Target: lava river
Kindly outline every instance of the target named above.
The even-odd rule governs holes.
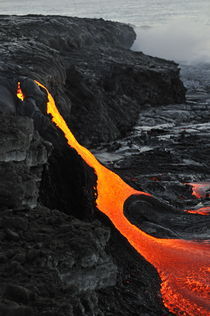
[[[52,115],[52,120],[64,133],[69,145],[74,148],[89,166],[93,167],[97,175],[97,206],[100,211],[107,215],[115,226],[120,232],[136,250],[140,254],[157,269],[161,280],[161,292],[164,304],[170,311],[176,315],[191,315],[195,316],[206,315],[210,315],[210,298],[209,294],[210,286],[210,244],[208,241],[200,243],[193,241],[177,239],[161,239],[149,235],[130,223],[124,215],[123,210],[124,203],[130,196],[135,194],[152,196],[147,193],[135,190],[123,181],[119,176],[102,165],[94,156],[91,152],[79,144],[71,132],[69,128],[60,114],[50,93],[48,91],[48,101],[47,112]],[[45,87],[37,82],[40,86]]]

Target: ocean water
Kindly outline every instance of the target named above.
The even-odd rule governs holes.
[[[37,14],[54,14],[75,16],[82,17],[91,17],[108,19],[131,23],[137,26],[148,26],[167,23],[172,17],[188,17],[197,22],[201,22],[205,24],[210,24],[210,0],[128,0],[88,0],[44,0],[46,1],[38,0],[24,0],[20,1],[14,0],[0,0],[0,8],[1,14],[26,14],[30,13]]]
[[[134,26],[137,34],[137,40],[132,49],[139,50],[151,55],[163,57],[185,63],[210,61],[210,0],[128,0],[56,0],[24,0],[20,1],[14,0],[0,0],[0,14],[16,14],[20,15],[25,14],[51,14],[83,17],[100,18],[128,23]]]

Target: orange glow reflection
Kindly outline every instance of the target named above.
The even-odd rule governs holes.
[[[210,300],[209,293],[210,275],[209,271],[210,259],[210,245],[208,242],[204,243],[175,239],[160,239],[149,235],[130,223],[123,214],[123,206],[126,199],[133,194],[146,195],[151,195],[147,193],[135,190],[127,184],[117,175],[102,165],[100,163],[91,152],[79,144],[71,132],[63,118],[60,114],[50,93],[48,91],[48,99],[47,112],[52,115],[52,120],[64,133],[69,145],[74,148],[89,166],[93,167],[97,175],[97,191],[98,195],[97,202],[97,206],[99,210],[108,216],[115,226],[120,232],[136,250],[140,254],[157,269],[161,279],[161,292],[164,304],[170,311],[176,315],[206,316],[210,314]],[[37,82],[40,86],[45,87]]]

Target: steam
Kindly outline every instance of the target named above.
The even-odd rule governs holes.
[[[137,39],[132,48],[133,50],[138,51],[142,51],[146,54],[159,57],[177,61],[190,64],[195,63],[201,63],[210,62],[210,25],[201,25],[194,22],[190,22],[183,18],[179,18],[171,21],[170,23],[156,27],[146,27],[136,28],[135,30],[137,34]]]

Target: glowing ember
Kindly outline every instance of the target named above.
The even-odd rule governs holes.
[[[210,183],[208,182],[206,183],[186,183],[184,184],[192,186],[192,196],[193,194],[196,198],[200,199],[198,198],[206,198],[209,194],[205,191],[210,190]]]
[[[184,210],[185,212],[195,214],[206,215],[210,215],[210,206],[205,206],[207,207],[203,207],[195,210]]]
[[[52,120],[64,133],[69,145],[75,149],[88,165],[94,168],[97,175],[97,193],[98,191],[97,205],[101,212],[107,215],[116,227],[127,239],[132,246],[148,261],[157,269],[162,281],[161,288],[161,292],[165,306],[172,312],[178,315],[205,316],[210,315],[210,300],[209,293],[210,275],[209,271],[210,257],[210,244],[174,239],[159,239],[145,233],[135,226],[130,223],[123,214],[123,207],[124,203],[128,197],[134,194],[143,195],[151,195],[143,192],[137,191],[128,185],[117,175],[99,163],[91,152],[79,144],[71,132],[57,108],[53,98],[48,91],[48,99],[47,112],[52,115]],[[44,86],[37,82],[40,86]]]
[[[18,82],[17,91],[17,97],[21,100],[23,101],[24,100],[24,96],[21,89],[20,84],[20,82]]]

